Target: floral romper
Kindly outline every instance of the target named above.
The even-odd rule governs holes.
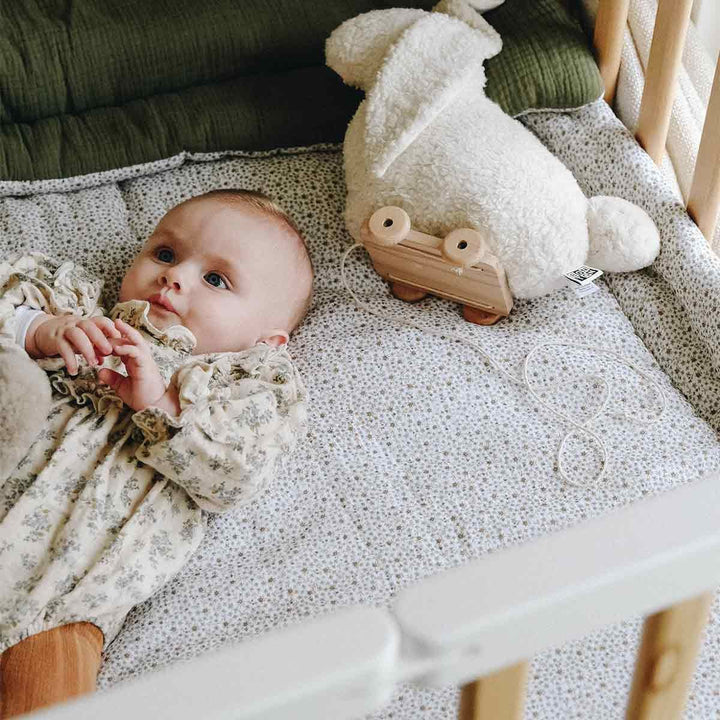
[[[149,303],[133,300],[115,305],[110,314],[137,328],[145,337],[163,377],[178,388],[181,414],[176,418],[153,406],[137,412],[125,405],[109,386],[98,384],[96,370],[78,355],[79,374],[69,376],[60,357],[36,361],[46,370],[53,390],[50,414],[26,456],[6,478],[0,477],[0,653],[30,635],[76,621],[91,621],[104,632],[104,649],[115,638],[129,610],[151,596],[180,570],[201,542],[206,527],[203,510],[219,512],[239,507],[254,498],[271,480],[277,462],[293,448],[306,428],[306,390],[286,350],[261,343],[246,351],[191,355],[197,340],[186,327],[178,325],[159,331],[148,319]],[[101,315],[97,302],[102,283],[73,262],[58,263],[38,252],[0,263],[0,345],[15,341],[15,307],[22,304],[56,314]],[[107,356],[101,365],[126,374],[118,357]]]

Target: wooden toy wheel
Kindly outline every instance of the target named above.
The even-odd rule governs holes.
[[[481,309],[465,305],[463,308],[463,316],[467,321],[475,324],[488,326],[496,323],[505,316],[485,311]]]
[[[442,252],[444,257],[450,262],[461,267],[468,268],[478,263],[487,252],[486,242],[480,233],[470,228],[461,228],[450,232],[443,241],[442,246]]]
[[[399,243],[406,238],[411,229],[410,219],[407,213],[401,208],[393,206],[386,206],[373,213],[369,220],[368,226],[372,240],[378,244],[385,246],[391,246]]]
[[[417,302],[425,298],[428,293],[421,289],[399,282],[394,281],[390,283],[390,288],[393,295],[399,299],[408,302]]]

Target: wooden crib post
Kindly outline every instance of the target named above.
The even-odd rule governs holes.
[[[712,91],[704,124],[702,137],[698,153],[687,209],[712,247],[720,203],[720,62],[717,62]],[[720,248],[712,248],[719,252]]]
[[[667,609],[647,617],[644,624],[642,640],[637,659],[625,720],[680,720],[682,715],[703,632],[715,594],[707,593],[676,604]]]
[[[599,68],[605,89],[604,100],[612,106],[616,90],[624,38],[624,33],[627,22],[630,0],[600,0],[595,24],[594,37],[594,45],[596,49]]]
[[[459,712],[459,720],[522,720],[523,716],[528,668],[528,662],[521,662],[480,678],[463,686],[461,692]]]
[[[687,29],[690,19],[692,0],[659,0],[657,13],[648,63],[636,134],[636,138],[657,165],[661,163],[664,151],[676,89],[678,71],[680,67]]]

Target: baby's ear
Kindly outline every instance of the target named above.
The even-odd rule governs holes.
[[[337,27],[326,40],[325,48],[326,64],[333,70],[338,73],[346,84],[364,90],[369,89],[373,84],[387,51],[407,28],[427,13],[423,10],[408,8],[396,8],[370,11],[347,20]]]
[[[271,329],[266,337],[259,338],[258,342],[264,342],[272,346],[277,347],[287,344],[290,335],[284,330],[278,329]]]

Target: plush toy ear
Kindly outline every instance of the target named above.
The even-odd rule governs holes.
[[[463,0],[461,1],[466,2],[480,12],[484,12],[492,9],[504,3],[506,0]]]
[[[503,0],[488,0],[484,2],[477,0],[442,0],[431,10],[459,18],[475,29],[486,35],[489,41],[498,46],[497,50],[487,57],[491,57],[499,52],[502,47],[502,41],[500,36],[495,30],[479,13],[502,4]]]
[[[428,13],[418,9],[399,8],[384,10],[374,10],[349,19],[337,27],[326,40],[325,49],[326,65],[339,74],[345,83],[363,90],[372,85],[388,50],[407,28]]]
[[[387,53],[376,82],[367,95],[365,138],[366,160],[369,171],[377,177],[382,177],[390,166],[455,98],[473,83],[478,84],[484,83],[483,60],[497,53],[501,46],[499,35],[488,25],[493,34],[476,31],[461,20],[438,13],[430,13],[413,23]]]

